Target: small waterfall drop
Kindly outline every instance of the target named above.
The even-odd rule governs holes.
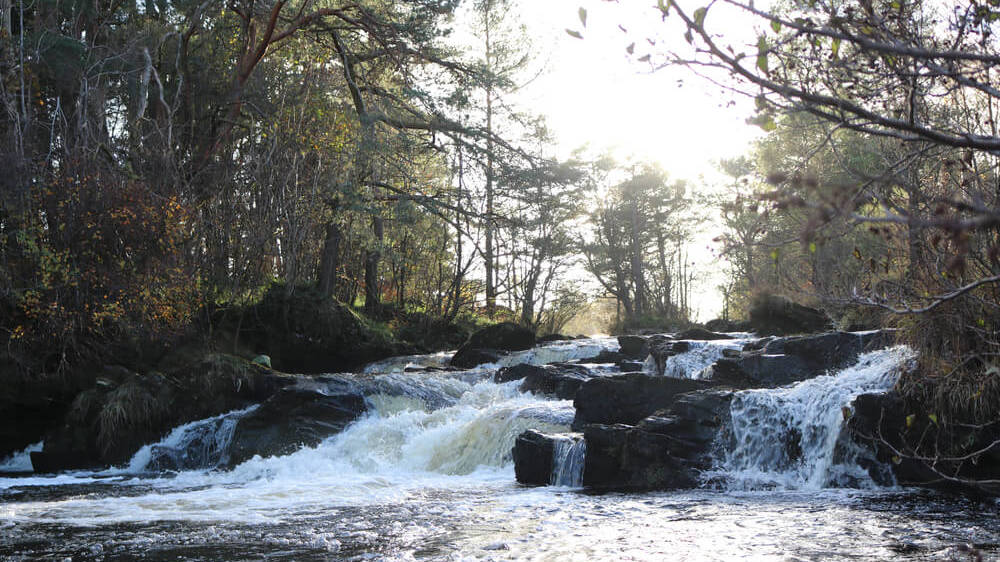
[[[866,452],[842,433],[851,402],[860,394],[887,391],[896,383],[901,372],[916,356],[909,348],[899,346],[863,354],[857,364],[830,375],[817,377],[783,388],[741,391],[736,394],[731,404],[730,440],[723,447],[720,469],[705,476],[721,476],[731,489],[819,489],[827,487],[871,487],[875,485],[868,472],[859,465]]]
[[[41,441],[30,445],[20,452],[15,453],[4,459],[0,460],[0,472],[33,472],[33,468],[30,457],[30,453],[41,451],[43,448],[44,442]]]
[[[690,346],[687,351],[665,358],[663,375],[675,378],[702,379],[711,373],[711,366],[722,357],[726,349],[740,350],[746,340],[736,339],[734,340],[693,341],[688,342]],[[655,360],[652,365],[655,367]]]
[[[124,472],[129,473],[140,473],[167,470],[184,470],[214,468],[226,461],[229,446],[239,419],[259,407],[255,405],[247,408],[178,426],[158,443],[145,445],[133,456]]]
[[[550,483],[556,486],[581,487],[583,483],[583,473],[586,451],[586,443],[581,434],[557,435],[554,444],[552,473]]]

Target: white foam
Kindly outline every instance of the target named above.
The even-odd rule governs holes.
[[[30,453],[42,451],[44,445],[44,441],[40,441],[30,445],[23,450],[13,454],[5,459],[0,460],[0,472],[33,472],[33,468],[30,457]]]
[[[721,475],[730,482],[730,486],[739,489],[777,488],[784,489],[819,489],[834,485],[875,486],[867,473],[856,462],[864,451],[842,436],[846,409],[859,394],[887,391],[893,387],[903,369],[911,363],[916,354],[905,345],[863,354],[856,364],[832,375],[816,377],[784,388],[752,390],[738,392],[731,403],[731,421],[732,443],[725,451],[720,469],[707,474],[709,478]]]

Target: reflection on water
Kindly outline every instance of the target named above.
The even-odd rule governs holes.
[[[987,560],[997,556],[1000,528],[995,505],[915,491],[855,491],[727,493],[704,491],[635,495],[623,494],[591,495],[562,488],[526,489],[498,479],[456,476],[451,489],[415,487],[392,501],[360,505],[340,505],[335,497],[322,497],[313,490],[311,502],[299,502],[294,510],[273,513],[260,521],[234,521],[221,512],[215,521],[170,520],[99,525],[4,520],[0,532],[0,553],[4,560],[70,559],[77,560],[267,560],[492,559],[579,560],[823,560],[894,559],[917,560],[966,559],[968,545],[981,550]],[[120,501],[127,499],[111,491],[129,487],[90,484],[76,487],[46,488],[49,499],[8,493],[2,499],[13,502]],[[160,491],[155,494],[180,498],[199,495],[200,491]],[[253,496],[253,487],[231,489],[234,498]],[[132,486],[137,507],[149,487]]]

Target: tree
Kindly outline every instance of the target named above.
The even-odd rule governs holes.
[[[596,164],[592,188],[596,193],[595,209],[591,214],[591,229],[589,237],[580,242],[586,268],[607,292],[615,297],[624,313],[626,326],[636,326],[646,316],[655,313],[665,322],[686,322],[689,269],[683,248],[690,235],[690,225],[680,213],[690,205],[683,182],[669,183],[665,172],[651,165],[636,165],[625,171],[626,179],[605,187],[598,184],[609,181],[610,161]],[[657,303],[655,311],[650,303]]]

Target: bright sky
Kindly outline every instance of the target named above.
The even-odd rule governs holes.
[[[671,68],[651,73],[648,64],[628,60],[625,46],[637,41],[637,54],[648,35],[661,35],[660,42],[683,42],[677,27],[662,23],[652,0],[614,3],[601,0],[522,0],[522,14],[541,56],[548,59],[548,72],[524,90],[522,105],[546,116],[560,143],[560,156],[567,156],[571,150],[587,142],[597,151],[614,146],[618,155],[659,162],[673,177],[687,179],[696,188],[707,189],[700,177],[717,178],[713,161],[746,153],[752,139],[760,135],[759,128],[744,123],[753,108],[748,100],[737,100],[736,106],[727,105],[733,97],[683,69]],[[691,251],[692,259],[705,276],[692,294],[697,320],[706,321],[721,313],[721,297],[715,288],[723,279],[708,247],[721,230],[713,224],[698,235]],[[587,27],[583,28],[577,12],[582,5],[587,11]],[[567,28],[580,31],[585,39],[576,39],[565,32]],[[631,31],[627,34],[618,29],[619,23]]]

